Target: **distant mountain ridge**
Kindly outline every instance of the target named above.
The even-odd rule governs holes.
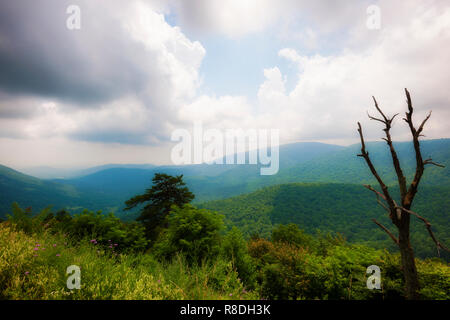
[[[32,167],[28,167],[18,170],[23,173],[41,179],[51,180],[52,179],[70,179],[79,177],[95,173],[100,171],[105,170],[112,168],[131,168],[150,169],[156,167],[156,165],[150,164],[107,164],[86,168],[56,168],[45,166]]]
[[[179,166],[123,165],[108,165],[87,169],[84,175],[69,179],[43,180],[28,176],[4,166],[0,167],[0,216],[8,211],[12,202],[17,200],[21,205],[42,208],[50,204],[58,208],[64,207],[75,208],[85,207],[92,210],[113,210],[122,215],[124,200],[149,188],[154,173],[159,172],[170,174],[184,174],[188,186],[196,196],[195,203],[227,198],[254,191],[266,186],[297,182],[309,182],[359,184],[368,183],[376,184],[363,160],[355,155],[359,152],[359,144],[345,147],[320,143],[295,143],[280,146],[280,169],[277,175],[261,177],[258,165],[210,165],[206,164]],[[421,145],[424,157],[432,156],[435,161],[447,165],[444,169],[431,166],[426,168],[421,184],[425,186],[450,186],[450,139],[422,140]],[[386,183],[395,185],[396,180],[387,146],[384,142],[370,142],[367,146],[373,161]],[[395,143],[402,164],[409,179],[411,178],[415,165],[413,150],[410,142]]]

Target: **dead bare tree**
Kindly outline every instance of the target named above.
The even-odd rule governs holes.
[[[382,192],[378,191],[369,185],[365,185],[366,188],[375,193],[378,202],[388,213],[390,219],[398,230],[398,236],[396,236],[387,228],[381,224],[376,219],[372,219],[378,226],[386,232],[389,236],[398,246],[401,254],[401,260],[405,281],[406,299],[419,299],[419,284],[414,257],[414,253],[410,243],[410,218],[412,214],[424,222],[427,229],[436,246],[439,255],[440,249],[448,251],[450,250],[437,240],[431,229],[431,225],[427,220],[416,213],[410,210],[426,165],[444,166],[437,163],[433,162],[431,158],[423,160],[420,148],[419,137],[423,136],[422,132],[425,124],[431,115],[431,111],[416,130],[412,120],[413,110],[410,94],[405,87],[408,109],[406,116],[403,120],[408,124],[412,136],[415,153],[416,163],[416,169],[414,177],[410,185],[408,186],[392,141],[390,131],[394,118],[399,114],[396,114],[390,118],[385,115],[379,107],[375,98],[373,97],[375,107],[382,118],[377,118],[368,114],[370,120],[378,121],[384,125],[385,138],[382,139],[388,144],[397,177],[400,191],[401,205],[398,205],[389,192],[388,188],[379,175],[372,162],[366,148],[361,125],[358,121],[358,130],[361,141],[361,152],[358,156],[364,158],[373,175],[380,185]]]

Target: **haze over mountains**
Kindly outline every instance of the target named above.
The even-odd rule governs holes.
[[[21,207],[33,207],[33,213],[52,204],[54,210],[65,209],[75,214],[85,208],[94,211],[113,212],[124,220],[134,220],[137,216],[137,211],[123,212],[124,201],[150,187],[152,178],[157,171],[173,175],[183,174],[188,187],[196,196],[194,202],[202,207],[214,210],[225,215],[226,227],[238,226],[247,237],[254,233],[268,236],[272,227],[278,223],[295,223],[312,234],[318,229],[327,232],[340,232],[351,241],[366,242],[379,247],[391,247],[384,233],[369,220],[376,216],[381,222],[388,222],[372,193],[366,190],[362,185],[367,184],[378,186],[362,159],[357,156],[360,146],[352,145],[347,147],[318,143],[297,143],[280,146],[280,171],[274,176],[260,176],[259,165],[217,165],[155,166],[150,164],[134,165],[106,165],[68,172],[67,179],[40,179],[0,165],[0,219],[10,212],[12,202],[17,201]],[[450,232],[447,227],[450,190],[450,139],[422,140],[421,145],[423,156],[445,165],[445,169],[432,166],[426,168],[417,200],[413,208],[432,221],[435,232],[445,244],[450,240]],[[389,151],[384,142],[374,142],[366,144],[372,159],[384,181],[396,192],[396,177],[392,167]],[[400,142],[395,145],[408,181],[412,178],[415,167],[414,151],[411,142]],[[424,227],[416,222],[412,225],[415,241],[419,256],[433,256],[433,245],[428,238]],[[40,171],[40,176],[57,176],[62,172],[47,170]]]
[[[171,174],[184,174],[188,186],[196,195],[195,203],[211,200],[220,199],[254,191],[265,186],[295,182],[309,182],[362,184],[375,182],[365,164],[356,155],[359,151],[359,144],[346,147],[319,143],[296,143],[280,146],[280,169],[277,175],[269,176],[260,176],[258,165],[218,165],[154,166],[150,164],[136,165],[105,165],[78,171],[78,176],[73,176],[77,172],[72,172],[69,179],[40,179],[24,174],[3,166],[0,167],[0,190],[2,194],[0,205],[2,216],[9,210],[11,203],[15,201],[24,206],[31,206],[39,209],[51,204],[56,208],[65,208],[72,209],[84,207],[93,210],[115,210],[120,216],[125,200],[149,187],[155,171]],[[389,152],[384,142],[374,142],[367,145],[374,163],[387,184],[395,184],[396,178],[392,168]],[[423,140],[421,146],[424,157],[430,156],[437,162],[444,164],[448,168],[450,160],[450,139]],[[431,166],[426,169],[421,185],[444,186],[450,185],[450,175],[449,170]],[[407,178],[411,178],[415,165],[412,143],[408,142],[395,143]],[[52,175],[47,171],[46,176]]]

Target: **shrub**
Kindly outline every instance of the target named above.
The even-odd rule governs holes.
[[[313,240],[312,236],[306,235],[303,230],[300,230],[298,226],[294,223],[286,225],[279,225],[274,228],[272,232],[272,242],[282,242],[301,247],[311,247]]]
[[[220,243],[220,231],[223,226],[223,217],[213,212],[203,209],[198,209],[188,204],[180,208],[173,206],[168,218],[168,228],[160,238],[154,249],[156,254],[161,257],[167,259],[173,256],[176,252],[180,252],[185,255],[188,263],[193,264],[200,264],[203,259],[213,257],[219,253]]]
[[[255,287],[256,283],[255,269],[255,265],[252,258],[249,254],[247,244],[241,232],[234,226],[227,234],[223,239],[222,248],[222,254],[227,260],[232,262],[233,267],[238,273],[240,278],[247,287],[251,289]]]
[[[96,244],[101,244],[109,247],[114,246],[117,251],[131,250],[134,251],[143,251],[149,243],[145,237],[145,230],[143,226],[137,222],[125,223],[111,213],[104,215],[99,211],[95,213],[84,209],[82,213],[76,215],[64,225],[64,230],[70,234],[75,240],[90,239]]]
[[[16,201],[12,205],[12,215],[7,215],[8,219],[14,226],[20,230],[24,231],[25,233],[30,234],[34,232],[38,232],[42,230],[42,222],[46,220],[49,214],[51,207],[48,207],[42,210],[41,212],[34,216],[32,212],[32,208],[30,207],[26,208],[25,210],[20,207]]]

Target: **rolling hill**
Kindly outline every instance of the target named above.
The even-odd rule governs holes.
[[[237,226],[248,237],[254,234],[269,238],[273,225],[295,223],[302,229],[311,234],[319,230],[323,232],[342,233],[350,242],[369,243],[374,247],[385,248],[394,248],[393,243],[383,231],[370,220],[375,218],[386,226],[392,226],[385,212],[377,203],[374,194],[360,185],[347,184],[311,183],[295,183],[267,187],[254,192],[222,200],[217,200],[201,204],[200,207],[213,210],[224,215],[227,227]],[[423,187],[416,197],[413,209],[431,221],[436,236],[444,243],[450,246],[450,226],[448,222],[448,209],[450,205],[450,187]],[[412,218],[412,241],[419,256],[424,257],[436,256],[435,247],[422,222]],[[393,187],[390,192],[399,193]]]
[[[86,208],[93,210],[114,211],[124,219],[132,219],[135,215],[122,212],[124,201],[149,187],[154,173],[159,172],[170,174],[184,174],[186,183],[196,196],[195,200],[196,204],[208,201],[227,198],[255,191],[263,187],[289,183],[308,182],[356,184],[371,183],[376,184],[363,160],[355,155],[359,152],[359,144],[346,147],[317,143],[297,143],[280,146],[280,169],[277,175],[261,177],[258,165],[210,165],[206,164],[179,166],[125,165],[108,165],[86,169],[81,176],[69,179],[41,180],[2,166],[0,172],[0,217],[9,211],[12,202],[16,201],[23,206],[31,206],[38,210],[52,204],[55,209],[64,208],[74,209]],[[450,139],[422,140],[421,145],[424,157],[432,156],[435,161],[445,164],[447,168],[427,167],[420,186],[450,186]],[[396,180],[388,150],[384,142],[374,142],[366,144],[374,163],[385,181],[389,184],[395,184]],[[400,142],[395,144],[406,173],[411,178],[415,163],[411,142]],[[316,199],[320,199],[320,194],[315,194]],[[347,195],[342,195],[343,202]],[[326,203],[332,208],[333,203]],[[295,201],[291,205],[295,207]]]
[[[17,201],[22,205],[28,207],[33,207],[41,208],[46,205],[53,204],[59,206],[66,206],[73,203],[73,200],[78,199],[80,195],[78,191],[73,187],[69,185],[64,185],[49,181],[45,181],[26,175],[7,167],[0,165],[0,217],[10,210],[12,201]]]
[[[345,147],[316,143],[296,143],[280,146],[280,169],[277,175],[269,176],[260,176],[259,165],[214,165],[160,166],[149,169],[120,167],[116,168],[111,168],[78,178],[54,181],[69,185],[81,190],[89,190],[89,192],[100,192],[104,194],[114,194],[114,198],[121,200],[110,207],[120,206],[127,197],[143,191],[148,187],[151,179],[155,172],[163,172],[169,174],[184,174],[188,186],[196,196],[195,203],[218,199],[222,199],[254,191],[262,187],[273,185],[296,182],[324,182],[360,184],[367,183],[372,184],[376,183],[363,159],[356,156],[359,152],[359,144]],[[396,184],[396,177],[388,149],[384,142],[373,142],[366,145],[380,174],[388,185]],[[448,168],[450,164],[450,139],[423,140],[421,146],[424,157],[432,156],[434,160],[443,164]],[[411,178],[415,168],[415,157],[411,142],[401,142],[395,144],[406,175]],[[425,171],[422,185],[450,185],[450,170],[429,166]]]
[[[114,198],[109,195],[103,195],[97,192],[92,193],[85,189],[79,189],[72,185],[68,184],[64,184],[52,181],[42,180],[19,172],[10,168],[0,165],[0,218],[4,218],[10,211],[12,202],[18,202],[21,207],[32,207],[33,211],[36,212],[50,205],[56,210],[64,208],[71,210],[89,208],[93,210],[103,208],[108,209],[110,204],[114,202]]]

